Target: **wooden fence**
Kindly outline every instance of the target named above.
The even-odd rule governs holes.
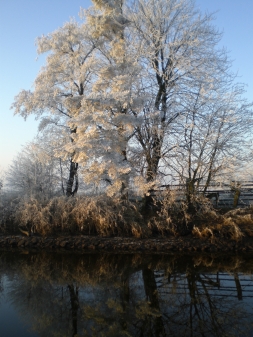
[[[219,207],[246,207],[252,204],[253,206],[253,181],[240,181],[242,182],[220,183],[215,182],[211,183],[205,194],[213,203],[214,206]],[[167,189],[168,190],[175,191],[177,202],[183,201],[185,197],[186,185],[180,184],[178,185],[162,185],[160,190],[152,191],[156,195],[159,191]],[[204,185],[199,185],[198,190],[200,194],[204,189]]]

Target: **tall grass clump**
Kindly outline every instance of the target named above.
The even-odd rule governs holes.
[[[218,221],[219,217],[210,200],[201,195],[193,195],[191,199],[191,211],[189,211],[189,206],[186,200],[182,198],[178,200],[178,195],[177,191],[163,191],[154,198],[154,204],[153,208],[155,211],[149,219],[148,226],[154,232],[156,231],[161,234],[169,233],[174,235],[179,234],[187,234],[191,233],[194,227],[202,225],[204,223],[210,222],[210,223]]]
[[[121,235],[139,237],[146,237],[150,234],[148,228],[144,225],[142,217],[139,212],[136,204],[124,200],[102,196],[95,196],[91,197],[75,197],[71,198],[63,197],[57,197],[43,201],[31,198],[20,203],[18,208],[15,213],[15,222],[20,226],[25,227],[42,235],[47,235],[60,232],[65,233],[76,233],[91,234],[103,236],[114,236]]]
[[[43,236],[57,234],[77,234],[107,236],[124,236],[140,238],[156,236],[181,235],[192,234],[200,238],[207,238],[224,237],[239,241],[244,235],[253,236],[253,207],[246,210],[233,210],[222,215],[214,209],[210,201],[202,195],[193,196],[191,202],[191,212],[185,199],[178,200],[178,194],[174,191],[163,191],[154,196],[151,203],[147,205],[144,201],[135,202],[105,195],[93,196],[83,196],[69,197],[63,196],[51,198],[39,197],[23,197],[16,200],[8,214],[13,221],[16,227],[24,228],[24,233],[35,232]],[[5,220],[5,225],[9,221]],[[4,229],[3,224],[0,225]]]
[[[189,220],[189,217],[186,211],[185,202],[176,202],[176,195],[174,191],[162,191],[153,198],[153,204],[151,208],[152,210],[147,220],[149,229],[151,230],[153,234],[160,234],[164,235],[169,234],[175,235],[179,230],[182,230],[182,228],[187,229]]]
[[[21,200],[15,212],[14,217],[15,222],[19,228],[20,227],[26,228],[28,233],[35,232],[40,233],[38,234],[44,235],[51,234],[52,228],[50,222],[50,216],[51,216],[48,205],[47,201],[42,202],[35,198],[31,197],[29,198],[25,198]]]
[[[208,225],[207,225],[203,223],[197,226],[194,226],[192,232],[193,235],[199,238],[209,238],[213,241],[216,237],[223,238],[227,238],[232,240],[237,241],[241,240],[243,238],[244,234],[239,225],[230,217],[226,216],[221,216],[223,217],[219,217],[214,223],[209,222]]]

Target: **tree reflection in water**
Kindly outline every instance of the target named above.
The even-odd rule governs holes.
[[[2,289],[25,321],[29,323],[39,336],[232,336],[251,336],[253,332],[253,280],[252,275],[253,257],[225,257],[191,256],[111,255],[107,254],[101,255],[42,254],[30,253],[25,254],[0,252],[0,281],[4,275],[8,277],[8,287]]]

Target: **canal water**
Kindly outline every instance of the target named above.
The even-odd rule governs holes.
[[[89,254],[18,252],[2,252],[0,254],[0,337],[9,337],[62,336],[60,337],[85,336],[189,336],[253,336],[253,256],[245,255],[177,255]]]

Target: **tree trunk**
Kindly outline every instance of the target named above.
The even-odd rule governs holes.
[[[79,184],[78,183],[78,172],[77,174],[78,167],[78,163],[73,162],[71,158],[70,168],[69,177],[69,178],[67,182],[66,195],[67,196],[73,196],[77,193]],[[75,181],[75,185],[74,183]],[[74,190],[73,188],[74,186]]]
[[[69,178],[67,182],[66,192],[66,196],[73,196],[77,193],[79,185],[78,178],[78,172],[77,174],[78,167],[78,163],[75,163],[73,160],[74,153],[73,152],[70,162],[70,167]],[[77,129],[77,127],[71,129],[71,134],[76,133]],[[72,137],[71,140],[72,143],[74,141]],[[73,190],[74,182],[75,180],[75,186]]]
[[[61,181],[61,186],[63,195],[65,195],[65,192],[63,180],[63,175],[62,164],[61,157],[59,161],[60,167]]]

